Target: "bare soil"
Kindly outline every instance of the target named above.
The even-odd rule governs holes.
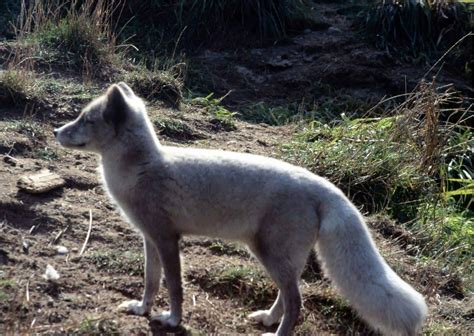
[[[53,128],[71,120],[77,113],[85,101],[70,98],[66,89],[62,95],[48,97],[47,101],[32,108],[35,114],[26,117],[23,110],[2,107],[0,114],[0,334],[64,334],[161,334],[162,330],[147,318],[117,313],[116,308],[122,301],[141,298],[143,287],[142,243],[139,235],[123,220],[106,195],[96,172],[98,160],[94,155],[65,150],[56,143],[52,134]],[[207,73],[206,82],[223,94],[232,89],[228,104],[238,106],[246,102],[264,100],[276,105],[318,94],[324,95],[324,88],[330,88],[333,96],[345,95],[366,101],[403,92],[406,82],[413,86],[423,75],[426,69],[389,60],[387,55],[361,42],[351,27],[351,19],[337,12],[341,5],[321,5],[332,28],[295,37],[286,45],[224,53],[208,51],[195,59],[202,73]],[[183,328],[174,332],[181,334],[241,333],[254,334],[276,330],[251,323],[246,317],[252,310],[269,308],[276,295],[276,288],[245,249],[229,243],[206,239],[185,238],[182,243],[184,298]],[[367,219],[378,245],[391,266],[427,298],[430,310],[426,334],[473,334],[474,301],[464,291],[461,277],[415,258],[415,239],[388,218],[374,216]],[[295,125],[275,126],[237,121],[233,132],[216,129],[205,112],[195,107],[184,105],[181,111],[168,109],[156,103],[149,106],[151,119],[165,117],[181,121],[200,136],[160,136],[163,142],[172,145],[217,148],[281,157],[280,144],[291,141]],[[321,274],[312,257],[301,283],[304,307],[295,333],[303,335],[368,335],[372,333]],[[17,184],[19,177],[46,168],[66,179],[65,187],[34,196],[18,189]],[[167,288],[163,285],[157,297],[154,313],[168,308]],[[42,277],[49,263],[61,274],[59,280],[47,280]],[[92,231],[84,255],[78,256],[89,228],[90,214],[92,214]],[[459,84],[460,89],[470,89],[463,81],[446,74],[444,80]],[[61,255],[56,249],[58,245],[65,246],[69,252]],[[97,90],[97,95],[107,84],[103,83]]]

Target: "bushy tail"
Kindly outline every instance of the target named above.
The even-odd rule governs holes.
[[[316,247],[325,274],[330,278],[340,292],[366,321],[374,328],[386,335],[416,335],[420,330],[427,314],[427,307],[422,296],[396,274],[387,264],[378,251],[359,212],[345,197],[341,196],[332,201],[321,213],[320,229]]]

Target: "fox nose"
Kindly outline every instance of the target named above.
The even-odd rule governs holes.
[[[55,129],[53,131],[54,136],[57,137],[58,131],[59,130]]]

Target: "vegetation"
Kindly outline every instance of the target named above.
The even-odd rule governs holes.
[[[117,59],[115,52],[115,37],[111,28],[111,16],[115,9],[110,1],[83,1],[72,0],[63,5],[53,0],[39,2],[35,2],[27,6],[23,6],[18,21],[18,39],[29,51],[34,57],[44,60],[49,63],[57,64],[64,67],[75,67],[81,70],[85,76],[106,76],[107,72]]]
[[[276,293],[276,288],[260,270],[249,267],[235,266],[231,266],[221,269],[213,269],[198,277],[191,275],[187,277],[196,282],[205,290],[211,292],[215,295],[222,297],[240,298],[243,304],[255,307],[271,304],[275,297]]]
[[[143,276],[144,272],[143,265],[144,256],[140,253],[128,251],[124,253],[118,258],[117,254],[110,251],[96,251],[89,256],[85,257],[99,269],[104,271],[108,273],[118,273],[132,275],[139,275]]]
[[[124,77],[125,81],[130,84],[133,90],[142,97],[150,101],[161,101],[170,106],[179,109],[182,98],[183,72],[184,63],[178,63],[169,68],[168,70],[160,69],[160,66],[155,63],[152,70],[147,69],[144,65],[140,66],[135,66],[133,71],[128,72]]]
[[[453,268],[462,267],[469,271],[474,243],[472,196],[474,196],[471,154],[474,143],[471,129],[466,125],[473,116],[472,108],[458,101],[456,93],[448,88],[437,88],[435,83],[421,83],[417,90],[407,96],[405,102],[378,118],[349,119],[342,114],[341,119],[330,125],[315,121],[309,122],[296,136],[294,142],[284,146],[285,156],[292,161],[305,166],[335,182],[358,203],[370,212],[386,210],[395,218],[406,224],[411,231],[419,234],[420,249],[425,256],[439,260]]]
[[[438,58],[449,48],[470,32],[472,32],[472,26],[471,15],[466,5],[457,1],[438,0],[430,1],[409,0],[395,1],[379,1],[366,12],[361,15],[362,25],[370,38],[381,48],[404,58],[413,59],[432,60]],[[472,36],[450,54],[450,62],[458,68],[472,74]]]
[[[253,1],[239,0],[223,0],[197,1],[181,0],[177,1],[167,0],[162,1],[150,0],[142,1],[128,0],[120,13],[119,22],[127,24],[123,33],[130,32],[137,35],[135,39],[139,45],[160,54],[163,49],[174,50],[177,45],[190,51],[194,48],[204,45],[215,44],[228,45],[238,43],[246,43],[249,37],[258,36],[260,41],[271,40],[283,37],[292,32],[308,28],[324,25],[313,10],[311,1],[305,0],[288,1],[284,0],[257,0]],[[147,26],[147,31],[140,30],[141,26]]]
[[[214,94],[210,93],[208,96],[191,98],[189,102],[193,105],[202,107],[210,116],[210,122],[215,125],[216,129],[222,129],[228,131],[236,129],[235,118],[238,113],[229,111],[229,110],[220,104],[227,95],[219,98],[213,98]]]

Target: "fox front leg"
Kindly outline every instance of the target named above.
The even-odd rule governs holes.
[[[161,275],[161,263],[158,252],[153,244],[144,237],[145,266],[145,287],[142,301],[134,300],[125,301],[118,306],[119,310],[136,315],[146,315],[150,313],[156,294],[159,290]]]

